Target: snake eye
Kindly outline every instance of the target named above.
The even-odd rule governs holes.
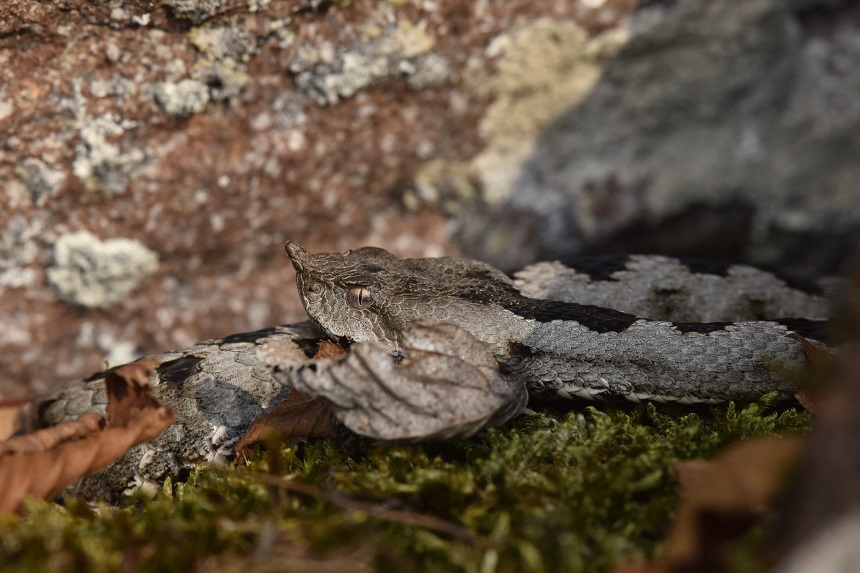
[[[367,286],[352,286],[347,290],[346,297],[347,303],[353,308],[361,310],[369,308],[373,302],[373,298],[369,289]]]

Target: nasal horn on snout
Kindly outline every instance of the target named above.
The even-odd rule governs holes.
[[[301,245],[293,241],[287,241],[285,244],[285,250],[297,272],[302,272],[305,266],[309,260],[310,256]]]

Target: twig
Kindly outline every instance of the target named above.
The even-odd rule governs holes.
[[[476,545],[486,544],[486,539],[479,535],[473,534],[458,524],[429,515],[405,510],[394,510],[370,503],[350,498],[336,492],[325,492],[317,486],[286,480],[280,477],[254,471],[254,477],[267,484],[301,495],[327,500],[337,507],[349,511],[363,512],[377,518],[389,521],[418,526],[455,537]]]

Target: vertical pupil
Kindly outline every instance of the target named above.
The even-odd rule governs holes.
[[[347,301],[350,306],[359,309],[363,309],[371,305],[373,301],[373,298],[370,290],[362,286],[358,286],[354,287],[351,287],[347,293]]]

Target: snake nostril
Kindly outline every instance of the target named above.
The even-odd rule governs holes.
[[[304,264],[308,257],[307,252],[297,243],[293,241],[287,241],[285,244],[285,250],[291,261],[296,271],[301,272],[304,268]]]

